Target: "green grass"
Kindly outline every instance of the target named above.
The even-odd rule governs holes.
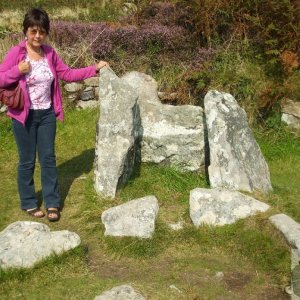
[[[205,226],[198,229],[192,226],[189,216],[188,198],[190,190],[197,187],[208,187],[205,177],[198,174],[181,173],[171,168],[148,164],[143,164],[138,168],[130,181],[119,192],[115,200],[103,199],[95,193],[93,185],[93,169],[96,123],[99,115],[96,110],[79,111],[67,109],[65,123],[58,122],[57,145],[57,160],[60,188],[64,206],[60,222],[52,224],[44,220],[40,220],[54,230],[68,229],[79,234],[82,240],[82,246],[61,256],[54,256],[39,263],[34,268],[27,270],[9,270],[0,272],[0,299],[92,299],[103,291],[117,285],[128,283],[151,299],[261,299],[268,295],[276,299],[284,299],[282,288],[289,283],[290,257],[289,248],[280,233],[275,230],[268,220],[269,215],[280,212],[286,212],[299,221],[299,213],[297,208],[299,189],[297,182],[298,178],[300,145],[298,140],[286,131],[265,131],[257,130],[256,135],[263,152],[269,162],[274,189],[274,193],[261,199],[273,205],[269,212],[222,227]],[[145,195],[156,195],[160,208],[153,239],[123,238],[114,238],[103,235],[105,229],[100,219],[101,213],[108,208]],[[20,210],[16,182],[17,152],[11,129],[10,120],[1,114],[0,119],[0,162],[1,174],[0,231],[16,220],[33,220]],[[184,230],[174,232],[167,225],[181,220],[184,224]],[[41,197],[38,165],[35,176],[37,195]],[[218,272],[224,272],[224,278],[220,281],[214,276]],[[174,285],[181,290],[182,295],[168,287]]]
[[[299,135],[290,132],[287,127],[279,125],[263,132],[257,132],[256,137],[267,160],[270,168],[272,184],[274,189],[274,193],[270,195],[268,200],[272,206],[277,208],[280,212],[285,213],[293,218],[300,223],[299,197],[300,193],[300,172],[299,174],[300,166],[300,144]]]
[[[54,16],[54,17],[58,16],[62,17],[67,20],[97,21],[105,20],[106,21],[112,21],[116,19],[120,14],[120,10],[124,2],[123,0],[103,1],[99,1],[91,0],[83,2],[79,0],[54,0],[50,1],[42,0],[28,0],[22,1],[14,0],[8,1],[0,0],[0,9],[4,11],[6,10],[23,11],[24,14],[29,9],[33,7],[41,7],[47,11],[51,17]]]
[[[83,241],[81,246],[61,256],[52,256],[30,269],[0,271],[0,299],[92,299],[103,291],[117,285],[129,283],[149,299],[286,299],[282,290],[290,281],[290,255],[289,248],[283,237],[268,221],[268,217],[277,213],[286,213],[300,223],[299,197],[300,193],[300,145],[299,136],[291,134],[285,127],[280,127],[278,117],[267,120],[268,130],[256,129],[255,135],[269,166],[274,192],[267,196],[258,195],[256,199],[264,201],[273,206],[268,212],[222,227],[203,226],[197,229],[190,223],[188,202],[190,190],[197,187],[209,187],[203,175],[179,172],[175,169],[149,164],[142,164],[114,200],[108,200],[96,195],[93,184],[93,170],[96,123],[99,115],[96,110],[75,111],[69,108],[66,112],[66,123],[59,123],[56,143],[60,190],[64,206],[60,222],[52,224],[43,219],[38,221],[46,224],[53,230],[69,230],[78,233]],[[254,62],[238,50],[228,48],[223,54],[217,57],[210,68],[196,76],[198,89],[205,88],[207,76],[211,80],[209,87],[232,92],[247,111],[251,123],[255,124],[258,94],[271,81],[265,74],[262,66]],[[20,30],[23,14],[31,6],[39,5],[46,9],[52,18],[88,21],[116,21],[123,0],[109,1],[106,7],[102,9],[102,1],[41,0],[7,1],[0,0],[0,9],[3,19],[0,25],[0,36],[5,35],[8,30]],[[101,213],[108,208],[145,195],[156,195],[160,208],[153,239],[123,238],[113,238],[104,235],[105,228],[100,219]],[[0,114],[0,231],[16,220],[33,220],[19,209],[19,198],[16,184],[17,152],[9,119]],[[133,69],[149,74],[157,79],[160,90],[177,91],[187,69],[184,63],[178,63],[178,56],[174,53],[174,61],[163,56],[163,48],[150,44],[148,53],[136,57],[116,48],[110,64],[120,74]],[[285,88],[298,99],[297,72]],[[40,168],[37,163],[35,178],[37,195],[41,201]],[[172,231],[167,224],[182,221],[185,229],[176,232]],[[220,281],[214,276],[218,272],[224,272],[224,278]],[[11,44],[7,40],[2,52],[3,56]],[[171,284],[182,290],[181,294],[169,288]],[[141,4],[146,1],[137,1]]]

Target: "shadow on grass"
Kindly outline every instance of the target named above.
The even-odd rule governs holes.
[[[65,201],[71,186],[74,180],[82,175],[90,172],[93,166],[95,155],[95,149],[91,148],[82,152],[81,154],[65,162],[58,166],[58,175],[59,187],[61,199],[61,209],[63,209]],[[42,191],[37,192],[37,197],[39,200],[39,202],[42,202]]]

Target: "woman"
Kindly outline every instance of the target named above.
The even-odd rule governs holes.
[[[18,177],[18,187],[21,203],[21,208],[34,217],[40,218],[45,216],[44,212],[39,208],[35,193],[33,176],[35,165],[36,152],[37,150],[41,169],[42,192],[48,220],[53,221],[58,221],[60,217],[60,198],[58,190],[55,151],[56,118],[63,121],[62,97],[58,79],[70,82],[82,80],[96,75],[99,70],[109,64],[102,60],[98,64],[78,69],[70,69],[50,46],[44,44],[50,29],[49,17],[43,9],[33,8],[26,13],[23,23],[23,31],[26,37],[20,44],[10,49],[0,67],[0,87],[4,88],[18,81],[24,95],[25,101],[23,110],[9,109],[7,115],[12,118],[13,130],[19,154]]]

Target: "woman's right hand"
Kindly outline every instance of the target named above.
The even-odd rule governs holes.
[[[30,69],[30,63],[28,61],[24,60],[22,60],[18,65],[18,66],[20,73],[25,74],[29,73]]]

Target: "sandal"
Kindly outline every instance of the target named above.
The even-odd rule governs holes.
[[[48,210],[47,208],[47,218],[50,222],[54,222],[59,220],[60,218],[60,213],[58,209],[53,208],[49,208]],[[50,216],[50,215],[54,215],[55,216]]]
[[[31,216],[37,218],[42,218],[46,215],[44,213],[40,208],[36,207],[36,208],[26,210],[27,213]]]

